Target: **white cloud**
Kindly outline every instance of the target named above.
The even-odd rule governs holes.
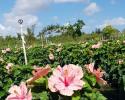
[[[38,18],[36,16],[32,15],[28,14],[30,15],[27,14],[25,15],[19,16],[7,15],[5,16],[6,22],[5,20],[4,25],[8,28],[7,32],[9,33],[14,32],[15,33],[16,32],[20,32],[20,28],[19,30],[20,27],[18,23],[18,19],[21,19],[19,18],[23,19],[24,23],[23,24],[23,29],[25,33],[27,27],[31,27],[29,26],[37,23],[38,23]]]
[[[103,24],[98,26],[98,27],[102,28],[108,25],[118,26],[125,25],[125,18],[121,17],[117,17],[119,18],[115,18],[108,20],[104,20]]]
[[[84,13],[89,16],[90,16],[100,11],[100,9],[98,5],[94,2],[90,3],[84,10]]]
[[[38,22],[38,17],[36,16],[35,15],[36,12],[40,10],[44,9],[44,7],[45,7],[53,1],[54,0],[16,0],[15,4],[11,10],[10,12],[4,14],[4,21],[3,25],[0,25],[0,31],[4,32],[4,35],[8,35],[8,33],[11,33],[11,34],[11,35],[15,35],[16,34],[12,34],[13,33],[19,32],[19,24],[17,22],[19,18],[20,20],[20,18],[24,20],[24,28],[25,26],[24,30],[25,32],[26,27],[30,26],[34,24],[37,24]],[[4,28],[6,28],[4,31],[2,26],[4,26]]]
[[[24,20],[24,28],[25,26],[24,30],[24,32],[26,28],[31,25],[36,24],[39,22],[39,19],[37,15],[35,15],[37,12],[42,10],[47,6],[50,4],[55,3],[63,3],[74,2],[72,3],[79,2],[85,2],[83,3],[90,1],[88,0],[16,0],[15,3],[10,12],[4,14],[4,21],[1,25],[0,23],[0,32],[2,32],[5,34],[3,35],[8,35],[9,32],[11,35],[15,35],[17,31],[18,32],[19,32],[19,28],[20,28],[19,24],[17,22],[19,18],[20,20],[20,18]],[[53,19],[57,21],[58,19],[56,15]],[[13,33],[15,34],[12,34]]]
[[[89,2],[89,0],[54,0],[55,3],[61,3],[74,2],[74,3],[77,2]]]
[[[5,30],[5,28],[1,23],[0,26],[0,30]]]
[[[17,0],[15,6],[13,7],[12,12],[18,14],[18,15],[21,14],[22,15],[23,14],[32,13],[37,11],[41,9],[42,8],[46,7],[47,5],[53,1],[54,0]]]
[[[115,26],[120,25],[125,25],[125,18],[121,17],[117,17],[119,18],[115,18],[110,20],[105,20],[104,23],[106,24],[117,25]]]

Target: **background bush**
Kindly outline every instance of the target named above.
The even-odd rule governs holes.
[[[23,53],[21,49],[4,54],[1,55],[5,62],[0,64],[0,72],[2,72],[0,78],[0,94],[1,100],[5,97],[9,87],[13,84],[16,83],[16,84],[20,83],[20,81],[28,79],[31,75],[32,67],[34,65],[40,66],[44,66],[47,64],[51,64],[49,65],[53,68],[57,67],[57,65],[61,65],[62,66],[66,64],[77,64],[84,68],[84,65],[90,63],[95,62],[95,66],[96,68],[100,67],[106,71],[106,77],[104,77],[108,82],[108,83],[113,89],[117,90],[118,96],[120,92],[124,93],[125,87],[125,45],[123,41],[117,40],[111,40],[107,41],[102,41],[102,44],[100,48],[94,49],[93,50],[92,45],[97,43],[96,41],[92,41],[80,43],[68,44],[58,45],[54,44],[44,47],[37,47],[31,48],[27,50],[28,64],[28,66],[23,66],[24,64],[24,60]],[[84,97],[89,98],[92,100],[103,100],[101,96],[97,99],[97,95],[103,95],[98,91],[95,92],[92,87],[94,87],[90,84],[94,82],[94,79],[91,83],[91,77],[90,75],[88,79],[86,74],[85,78],[89,85],[85,87],[86,91],[81,94],[80,95]],[[15,64],[12,75],[6,73],[5,66],[5,65],[10,62]],[[54,56],[54,61],[49,60],[49,55],[51,52]],[[43,95],[49,95],[50,94],[44,91],[42,91]],[[55,95],[54,93],[50,96]],[[119,61],[122,60],[120,64]],[[89,99],[85,99],[85,100],[89,100]],[[60,49],[60,51],[57,50]],[[41,95],[42,95],[42,94],[38,94]]]

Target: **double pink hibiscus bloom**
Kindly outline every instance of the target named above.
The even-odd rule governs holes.
[[[50,75],[52,76],[48,79],[48,83],[49,89],[53,92],[60,92],[60,94],[68,96],[72,96],[74,92],[74,90],[81,90],[83,87],[84,81],[80,79],[83,77],[83,72],[81,67],[71,64],[68,65],[65,65],[63,68],[59,66],[53,71],[53,75]]]

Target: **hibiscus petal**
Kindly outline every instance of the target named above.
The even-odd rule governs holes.
[[[59,66],[53,71],[53,75],[58,76],[58,78],[61,74],[62,70],[61,66]]]
[[[77,76],[77,78],[81,79],[83,76],[83,72],[81,67],[79,66],[74,65],[72,64],[68,64],[70,65],[65,65],[63,68],[63,70],[67,70],[69,73],[68,72],[69,76]]]
[[[18,93],[16,94],[21,94],[21,92],[20,87],[19,87],[16,85],[15,85],[11,87],[8,92],[12,94]]]
[[[89,63],[91,64],[85,65],[87,70],[88,70],[89,73],[93,73],[94,71],[94,63]]]
[[[106,85],[108,83],[102,78],[98,78],[97,81],[98,84],[101,85]]]
[[[25,83],[23,82],[21,82],[20,87],[21,91],[21,95],[26,95],[27,93],[27,88]]]
[[[27,100],[32,100],[32,96],[31,89],[30,89],[27,95]]]
[[[56,92],[57,90],[55,87],[55,81],[56,83],[55,79],[56,81],[55,77],[51,76],[48,80],[48,85],[49,89],[53,92]]]
[[[65,84],[61,82],[57,82],[59,83],[55,84],[55,88],[58,88],[56,89],[61,90],[65,88]]]
[[[68,96],[70,96],[74,93],[73,90],[78,90],[82,89],[83,85],[84,82],[80,79],[83,77],[83,72],[81,67],[73,65],[74,64],[68,64],[70,65],[65,65],[63,68],[59,66],[54,70],[53,75],[49,78],[48,83],[49,88],[52,92],[56,92],[59,91],[60,93],[60,94]]]
[[[67,88],[59,91],[60,93],[61,94],[67,96],[72,96],[74,92],[72,91],[74,90],[71,90]]]
[[[85,82],[81,80],[75,80],[75,81],[67,87],[71,90],[81,90],[82,89],[84,84],[85,84]]]
[[[44,68],[36,68],[33,72],[33,76],[34,74],[33,79],[34,80],[35,80],[47,75],[51,69],[49,65],[45,65],[47,66]]]
[[[19,97],[14,94],[10,94],[6,99],[7,100],[19,100]]]

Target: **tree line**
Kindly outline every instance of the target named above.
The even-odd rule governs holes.
[[[38,44],[43,45],[47,43],[47,40],[51,41],[57,37],[59,38],[64,37],[62,38],[66,37],[73,38],[71,39],[75,40],[80,37],[82,37],[83,40],[88,39],[89,39],[89,40],[98,38],[102,40],[112,39],[116,39],[120,37],[120,36],[124,37],[125,33],[125,29],[121,32],[117,29],[110,25],[104,27],[103,29],[97,28],[93,31],[90,33],[85,33],[83,29],[83,28],[85,25],[84,21],[82,20],[78,20],[73,24],[71,24],[69,23],[65,25],[58,25],[60,24],[53,25],[49,25],[43,28],[42,29],[36,37],[35,32],[35,25],[30,26],[32,27],[27,28],[27,34],[24,34],[25,39],[27,47],[36,45]],[[20,47],[21,43],[21,37],[20,33],[17,33],[17,36],[9,36],[11,35],[7,36],[3,37],[4,36],[0,36],[0,48],[2,48],[6,46],[7,47],[11,47],[9,46],[16,47]],[[56,35],[53,34],[58,34],[58,36]]]

